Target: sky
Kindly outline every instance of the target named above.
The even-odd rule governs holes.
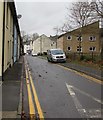
[[[27,0],[23,1],[25,0],[19,1],[21,0],[16,0],[16,4],[17,14],[21,14],[22,16],[20,20],[19,18],[19,22],[21,31],[25,31],[28,34],[38,33],[40,35],[44,34],[48,36],[52,35],[56,35],[56,31],[53,28],[57,26],[62,26],[62,24],[66,21],[67,11],[68,13],[67,8],[68,7],[69,9],[71,5],[71,1],[77,1],[75,0],[45,0],[41,1],[43,0]],[[65,2],[62,2],[63,1]]]
[[[21,31],[25,31],[28,34],[37,33],[41,35],[42,34],[46,34],[48,36],[57,34],[56,33],[56,32],[53,28],[57,26],[61,26],[65,20],[66,14],[66,7],[68,3],[64,2],[66,3],[58,2],[17,2],[16,5],[17,10],[17,14],[21,14],[22,16],[20,20],[19,18],[20,27]]]

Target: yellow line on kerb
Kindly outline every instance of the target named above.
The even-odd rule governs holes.
[[[35,114],[35,110],[33,102],[32,93],[31,94],[30,84],[28,78],[28,74],[27,70],[25,70],[26,72],[26,82],[27,86],[28,96],[29,107],[29,111],[30,117],[34,116]]]
[[[77,74],[86,78],[99,84],[102,84],[103,86],[103,82],[100,80],[90,76],[83,73],[81,73],[75,70],[73,70],[69,68],[59,65],[56,65],[62,67],[63,69],[68,70]]]
[[[37,105],[38,112],[40,119],[44,120],[43,112],[42,111],[38,98],[34,84],[32,78],[30,71],[29,72],[30,80],[33,92],[34,97],[35,99],[36,107]]]

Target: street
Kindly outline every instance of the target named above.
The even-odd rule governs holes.
[[[42,116],[44,118],[101,118],[101,110],[103,103],[103,102],[101,99],[101,87],[103,86],[95,81],[91,80],[90,79],[89,75],[88,77],[83,76],[82,73],[77,73],[70,69],[68,69],[56,63],[51,63],[44,59],[42,59],[38,57],[34,57],[27,55],[26,57],[25,55],[25,60],[30,72],[28,72],[32,75],[28,75],[32,77],[31,85],[26,88],[29,90],[28,95],[31,99],[28,98],[29,100],[34,99],[30,102],[29,107],[34,105],[34,108],[32,108],[31,109],[32,112],[33,110],[32,109],[35,109],[36,113],[38,110],[38,114]],[[32,93],[36,94],[36,97],[37,98],[34,97]],[[32,92],[30,92],[30,89],[32,89]],[[34,89],[33,87],[34,85]]]

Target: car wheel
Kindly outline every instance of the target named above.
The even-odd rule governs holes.
[[[50,62],[49,58],[47,57],[48,62]]]

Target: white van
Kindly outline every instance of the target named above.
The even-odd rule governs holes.
[[[51,50],[47,50],[47,58],[48,62],[66,62],[66,56],[64,52],[60,49],[49,49]]]

